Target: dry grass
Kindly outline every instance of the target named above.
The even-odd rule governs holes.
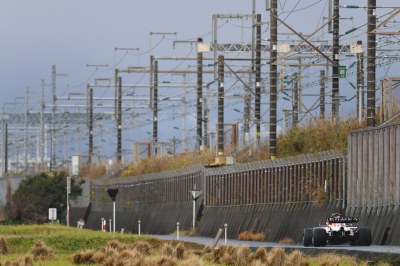
[[[87,251],[83,251],[76,253],[77,254],[73,255],[72,260],[74,264],[95,264],[97,260],[96,260],[95,256],[95,252],[92,250],[85,250]]]
[[[4,237],[1,237],[0,240],[0,254],[4,255],[8,253],[8,246],[6,242]]]
[[[277,247],[277,248],[270,249],[272,250],[268,253],[267,264],[270,265],[284,265],[285,259],[286,259],[286,255],[284,249],[280,247]]]
[[[251,255],[252,261],[258,261],[262,263],[265,263],[267,261],[268,255],[267,250],[264,248],[260,247]]]
[[[165,171],[179,169],[199,164],[207,164],[214,159],[214,155],[209,151],[200,152],[191,152],[179,154],[172,156],[161,157],[161,156],[154,158],[141,160],[140,162],[133,165],[129,167],[122,172],[122,176],[139,176],[144,174]]]
[[[329,120],[315,122],[310,120],[308,124],[296,127],[284,135],[278,135],[277,158],[283,158],[307,153],[313,153],[330,150],[337,150],[341,151],[347,148],[347,137],[350,131],[363,127],[361,126],[356,119],[343,119],[337,124]],[[205,165],[215,161],[215,154],[209,150],[201,152],[197,151],[168,156],[145,159],[129,167],[122,172],[121,176],[139,176],[145,174],[184,168],[199,164]],[[225,151],[226,156],[232,156],[236,158],[236,162],[243,163],[270,159],[269,148],[267,143],[261,143],[255,151],[251,148],[246,148],[240,151],[227,147]],[[106,172],[104,166],[93,166],[87,169],[82,169],[84,175],[95,178],[101,176]]]
[[[139,252],[146,256],[150,254],[151,246],[148,242],[144,241],[137,241],[132,245],[133,249],[135,249]]]
[[[31,252],[33,256],[34,260],[50,260],[54,258],[55,252],[52,248],[48,247],[43,241],[39,241],[37,242],[36,242]]]
[[[251,241],[264,241],[265,239],[265,234],[262,232],[254,233],[250,231],[243,231],[245,232],[241,232],[238,236],[238,240]]]
[[[318,262],[320,266],[337,266],[341,264],[341,263],[345,263],[348,265],[357,265],[357,263],[356,258],[348,256],[335,254],[333,253],[325,253],[320,255],[315,258]]]
[[[293,156],[305,153],[312,153],[329,150],[338,150],[340,151],[347,148],[347,137],[350,131],[361,128],[361,126],[356,119],[348,119],[346,120],[341,120],[339,124],[337,125],[331,121],[326,121],[310,122],[306,125],[297,127],[293,129],[286,134],[278,136],[278,145],[277,149],[279,152],[278,157],[284,157]]]
[[[302,253],[298,250],[296,250],[291,253],[291,254],[286,257],[286,263],[284,263],[288,266],[304,266],[309,265],[304,261]]]
[[[192,255],[190,256],[184,260],[183,260],[177,265],[182,266],[203,266],[204,264],[202,260],[199,257],[195,255]]]
[[[293,238],[287,237],[285,237],[277,242],[280,244],[295,244],[295,240],[294,242]]]
[[[24,257],[17,259],[13,261],[7,261],[5,262],[5,266],[34,266],[32,258],[29,256],[24,256]]]
[[[83,176],[89,177],[92,179],[100,178],[106,174],[106,166],[104,165],[94,165],[90,166],[84,167],[80,169],[80,175]]]

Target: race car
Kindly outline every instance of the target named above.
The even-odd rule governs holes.
[[[343,217],[340,213],[335,213],[326,220],[326,224],[318,227],[310,228],[305,228],[303,232],[303,245],[307,247],[312,246],[316,247],[325,246],[328,244],[344,244],[348,243],[351,245],[367,246],[371,245],[371,229],[364,227],[359,227],[358,222],[358,218],[352,217]]]

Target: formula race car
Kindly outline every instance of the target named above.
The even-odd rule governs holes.
[[[328,218],[325,225],[320,225],[319,227],[309,228],[304,229],[303,236],[303,245],[307,247],[308,246],[320,247],[321,246],[326,246],[326,244],[344,244],[348,243],[351,245],[367,246],[371,245],[371,232],[369,228],[361,227],[358,226],[358,218],[352,217],[343,217],[340,213],[335,213],[330,217]]]

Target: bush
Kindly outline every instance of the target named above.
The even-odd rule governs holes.
[[[238,240],[253,241],[264,241],[265,239],[265,234],[261,232],[255,233],[254,233],[250,231],[243,231],[245,232],[241,232],[238,236]]]

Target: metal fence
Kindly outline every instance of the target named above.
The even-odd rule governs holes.
[[[351,132],[348,139],[348,166],[347,201],[348,207],[353,208],[391,207],[400,205],[400,124],[393,125],[370,129]]]
[[[287,203],[311,201],[319,200],[324,201],[339,200],[343,198],[344,192],[344,163],[345,159],[343,155],[333,151],[301,156],[291,158],[228,166],[211,169],[206,169],[204,179],[204,188],[205,206],[225,206],[254,204]]]
[[[137,177],[114,179],[109,180],[105,183],[100,181],[95,182],[92,189],[94,193],[94,208],[108,207],[111,203],[106,191],[110,187],[119,188],[117,199],[119,208],[126,208],[135,204],[170,203],[188,202],[192,200],[191,193],[193,189],[201,190],[205,206],[228,206],[254,204],[288,203],[320,200],[324,201],[341,200],[344,194],[344,163],[345,159],[343,155],[333,151],[301,156],[292,158],[233,165],[215,168],[206,168],[199,166],[179,171],[167,172]]]
[[[194,168],[177,171],[173,171],[147,175],[138,177],[134,177],[114,179],[107,180],[107,182],[99,181],[94,182],[92,188],[94,199],[94,208],[100,208],[108,206],[111,204],[110,199],[107,193],[107,188],[113,187],[119,190],[117,197],[118,207],[125,209],[136,204],[170,203],[188,202],[192,200],[191,193],[192,189],[202,189],[202,172],[199,167],[194,167]]]

